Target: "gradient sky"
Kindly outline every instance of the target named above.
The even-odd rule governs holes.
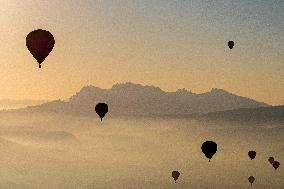
[[[0,0],[0,62],[1,88],[0,99],[66,99],[85,85],[91,84],[103,88],[110,88],[113,84],[130,81],[136,83],[158,86],[165,91],[175,91],[179,88],[185,88],[196,93],[202,93],[208,91],[212,88],[221,88],[236,94],[248,97],[274,105],[284,104],[284,0],[147,0],[55,0]],[[25,46],[26,35],[31,31],[39,28],[48,30],[54,35],[56,42],[54,49],[39,69],[37,63]],[[227,40],[234,40],[236,44],[234,49],[230,50],[227,46]]]

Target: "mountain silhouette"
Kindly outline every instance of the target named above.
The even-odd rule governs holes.
[[[154,116],[177,115],[202,114],[212,112],[230,110],[242,108],[250,108],[265,107],[270,105],[247,98],[235,95],[224,90],[215,88],[208,92],[200,94],[196,94],[186,90],[187,89],[180,89],[175,92],[166,92],[155,86],[145,86],[128,82],[126,83],[113,85],[111,89],[103,89],[93,86],[86,86],[66,101],[57,100],[36,106],[28,107],[27,110],[41,112],[50,112],[78,114],[95,114],[95,105],[100,102],[106,102],[109,106],[109,114],[112,116],[120,115],[135,116]]]
[[[5,99],[1,99],[0,102],[0,108],[1,110],[16,109],[23,108],[29,106],[33,106],[41,104],[48,102],[49,101],[43,100],[19,100]]]
[[[209,113],[201,116],[202,119],[213,120],[233,121],[254,122],[284,122],[284,106],[274,106],[272,107],[264,107],[254,108],[248,109],[250,108],[244,108],[233,110],[222,111],[214,112]]]

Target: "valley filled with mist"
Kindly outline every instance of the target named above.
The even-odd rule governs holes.
[[[283,144],[284,130],[283,125],[270,123],[256,124],[244,124],[229,122],[198,121],[193,119],[155,118],[112,118],[107,116],[102,122],[96,114],[85,116],[78,116],[52,113],[2,112],[0,116],[0,171],[2,175],[0,179],[0,188],[11,189],[45,189],[49,188],[58,189],[66,188],[70,189],[111,188],[121,189],[132,188],[158,189],[183,188],[230,188],[234,189],[245,188],[251,188],[248,177],[252,175],[256,178],[252,188],[262,189],[281,189],[284,184],[284,172],[281,166],[276,170],[268,163],[268,158],[272,156],[281,163],[284,158],[284,148]],[[218,150],[209,163],[201,150],[201,144],[207,140],[214,140],[218,145]],[[178,170],[181,174],[175,185],[171,175],[172,170]],[[254,160],[250,160],[247,154],[248,150],[254,150],[258,153]]]

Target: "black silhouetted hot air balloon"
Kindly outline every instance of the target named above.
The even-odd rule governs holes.
[[[175,184],[177,180],[180,175],[179,171],[172,171],[172,177],[174,178]]]
[[[280,165],[281,164],[277,161],[274,161],[273,164],[272,164],[275,169],[276,170]]]
[[[274,160],[274,158],[273,157],[269,157],[268,161],[269,161],[270,164],[273,164]]]
[[[248,179],[251,184],[252,185],[255,180],[256,179],[252,176],[251,175]]]
[[[108,105],[105,103],[98,103],[95,108],[96,113],[100,116],[102,122],[102,119],[108,111]]]
[[[248,155],[251,159],[251,160],[255,158],[256,156],[256,152],[254,151],[250,151],[249,150]]]
[[[207,141],[203,143],[201,148],[203,153],[204,153],[207,158],[209,158],[209,163],[210,161],[210,160],[217,151],[217,144],[215,142],[211,141]]]
[[[39,64],[39,68],[41,68],[41,64],[49,54],[52,50],[54,46],[55,42],[53,35],[48,31],[40,29],[36,30],[35,30],[29,33],[26,38],[26,45],[28,49],[33,56],[37,61]]]
[[[228,45],[231,50],[234,46],[234,41],[229,41],[228,44]]]

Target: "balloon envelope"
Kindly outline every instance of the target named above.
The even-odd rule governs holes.
[[[280,165],[281,164],[277,161],[274,161],[273,164],[272,164],[275,169],[276,170]]]
[[[35,30],[29,33],[26,38],[26,45],[28,49],[33,56],[37,61],[39,63],[39,67],[41,67],[40,63],[41,64],[42,63],[52,50],[54,46],[55,42],[53,35],[48,31],[40,29],[36,30]]]
[[[273,164],[274,160],[274,158],[273,157],[269,157],[268,161],[269,161],[270,164]]]
[[[229,41],[228,44],[228,45],[231,50],[234,46],[234,42],[233,41]]]
[[[176,181],[180,175],[179,171],[172,171],[172,177],[174,178],[175,184],[176,182]]]
[[[98,114],[101,119],[102,122],[102,119],[108,111],[108,105],[105,103],[98,103],[95,108],[96,113]]]
[[[256,156],[256,152],[254,151],[250,151],[249,150],[248,155],[251,159],[251,160],[255,158]]]
[[[252,176],[251,175],[248,179],[251,184],[252,186],[252,184],[255,180],[256,179]]]
[[[210,161],[210,160],[217,151],[217,144],[215,142],[211,141],[207,141],[203,143],[201,148],[203,153],[204,153],[207,158],[209,158],[209,163]]]

